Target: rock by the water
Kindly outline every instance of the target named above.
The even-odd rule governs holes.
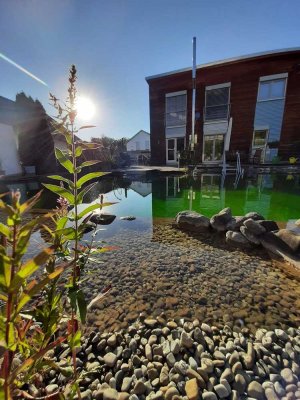
[[[227,231],[226,234],[226,242],[229,244],[240,248],[247,249],[251,248],[251,244],[247,238],[240,232],[231,231]]]
[[[195,232],[200,232],[207,231],[207,230],[210,226],[210,219],[205,216],[196,212],[192,211],[183,211],[178,213],[175,219],[180,229],[187,230]]]
[[[298,252],[300,248],[300,235],[298,235],[292,231],[287,229],[280,229],[276,234],[279,238],[287,244],[293,252]]]
[[[136,217],[132,216],[124,216],[119,218],[121,219],[119,220],[123,220],[132,221],[136,219]]]
[[[250,212],[246,214],[245,217],[249,219],[250,218],[257,221],[260,220],[264,220],[265,218],[263,216],[256,212]]]
[[[252,244],[257,245],[261,244],[260,243],[260,241],[257,237],[257,236],[252,233],[246,226],[242,226],[240,227],[240,231]]]
[[[229,207],[222,210],[217,214],[211,217],[210,222],[211,226],[216,230],[220,232],[223,232],[227,230],[229,225],[230,224],[232,220],[232,215],[231,210]]]
[[[279,228],[276,222],[272,220],[257,220],[258,224],[259,224],[265,228],[266,232],[276,231],[280,229]]]
[[[256,220],[249,218],[243,222],[243,224],[252,234],[256,235],[260,235],[266,232],[266,229],[259,223]]]
[[[115,220],[116,216],[111,214],[101,213],[95,213],[90,217],[90,221],[96,224],[104,225],[108,225],[112,223]]]

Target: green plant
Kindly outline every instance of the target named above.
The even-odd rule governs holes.
[[[85,195],[97,183],[90,183],[91,180],[103,176],[103,172],[88,173],[79,177],[83,169],[99,161],[85,161],[79,166],[77,160],[85,150],[98,148],[98,144],[77,142],[74,134],[91,126],[75,127],[76,109],[76,69],[73,65],[70,70],[67,104],[62,108],[56,97],[49,94],[54,106],[58,113],[56,127],[65,137],[67,145],[66,153],[55,148],[55,154],[58,161],[69,173],[71,178],[54,174],[49,178],[60,181],[59,185],[51,184],[43,184],[46,188],[59,196],[59,208],[50,213],[24,223],[24,215],[36,204],[40,197],[40,193],[24,203],[20,204],[20,191],[12,192],[12,204],[6,204],[0,198],[0,209],[7,217],[6,224],[0,224],[0,232],[2,240],[0,246],[0,299],[2,303],[0,318],[0,344],[4,354],[0,375],[0,398],[7,400],[19,397],[26,397],[23,387],[25,382],[30,383],[36,374],[41,373],[50,366],[59,369],[45,354],[66,340],[71,348],[73,371],[73,378],[71,382],[71,392],[81,398],[79,387],[77,383],[76,348],[80,345],[82,326],[85,322],[88,306],[81,286],[83,280],[82,272],[91,254],[104,252],[109,248],[93,247],[94,234],[91,242],[87,245],[81,243],[86,226],[92,212],[109,204],[103,202],[103,196],[100,196],[100,202],[86,207],[79,211],[78,207],[83,201]],[[51,238],[51,244],[31,260],[23,261],[32,232],[38,226],[46,230]],[[58,285],[58,280],[64,271],[64,285]],[[66,303],[67,298],[69,313],[62,309],[62,305]],[[52,398],[63,398],[61,389]],[[67,328],[62,331],[62,320],[66,321]],[[90,304],[104,296],[102,292]],[[54,224],[54,229],[49,229],[49,220]],[[19,358],[21,365],[14,365]],[[25,305],[30,309],[24,310]]]
[[[6,224],[0,224],[1,241],[0,250],[0,298],[3,303],[1,308],[0,319],[0,336],[3,358],[0,375],[0,398],[11,399],[18,391],[18,387],[27,380],[34,367],[43,363],[43,355],[66,339],[62,336],[53,341],[52,333],[56,331],[58,321],[54,319],[48,320],[48,328],[45,332],[39,328],[35,320],[24,314],[24,308],[30,302],[36,302],[36,298],[50,282],[62,274],[67,265],[56,265],[49,271],[48,266],[52,264],[54,249],[50,247],[44,249],[32,259],[24,261],[24,259],[31,234],[34,228],[48,219],[50,215],[45,215],[32,220],[24,224],[23,217],[36,203],[40,197],[40,193],[24,203],[20,204],[20,191],[12,191],[12,205],[7,204],[0,200],[0,209],[6,216]],[[46,271],[42,273],[39,279],[32,277],[41,266],[46,266]],[[20,364],[16,367],[14,363],[17,354],[20,359]]]

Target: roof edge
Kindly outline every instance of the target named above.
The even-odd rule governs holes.
[[[226,59],[219,60],[207,63],[200,64],[196,66],[196,69],[204,68],[228,63],[241,61],[253,58],[266,56],[271,55],[275,55],[283,53],[290,53],[300,51],[300,47],[291,47],[293,48],[288,48],[268,51],[255,53],[244,55],[237,57],[233,57]],[[186,68],[175,70],[168,72],[154,75],[145,77],[145,79],[147,82],[154,79],[179,73],[190,71],[192,71],[192,67],[186,67]]]

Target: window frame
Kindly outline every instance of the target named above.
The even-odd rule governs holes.
[[[203,118],[204,116],[204,123],[213,123],[223,121],[228,121],[228,119],[230,112],[230,108],[231,88],[231,82],[227,82],[225,83],[214,85],[210,85],[205,87],[205,100]],[[207,92],[211,90],[219,89],[223,89],[221,88],[228,88],[228,102],[225,104],[219,104],[216,106],[207,106]],[[226,118],[210,119],[206,120],[206,112],[207,108],[217,107],[220,106],[227,106],[227,116]]]
[[[286,98],[287,84],[288,75],[289,74],[285,73],[284,74],[280,74],[262,77],[260,78],[258,87],[257,98],[257,103],[262,103],[262,102],[278,100],[283,100]],[[277,81],[284,81],[285,85],[284,88],[284,92],[282,97],[270,97],[266,99],[259,99],[261,85],[264,84],[268,83],[270,85],[269,90],[269,94],[271,94],[272,88],[272,82],[276,82]]]
[[[164,117],[165,129],[170,129],[180,127],[185,127],[187,124],[187,90],[183,90],[183,91],[172,92],[168,93],[165,94],[165,115]],[[181,124],[177,125],[167,125],[167,115],[171,114],[171,112],[167,112],[167,99],[172,97],[176,97],[179,96],[185,96],[185,109],[181,110],[177,110],[176,113],[179,112],[185,112],[185,122]]]

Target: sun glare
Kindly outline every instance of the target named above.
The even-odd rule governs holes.
[[[95,105],[89,98],[78,96],[76,103],[77,114],[78,118],[84,121],[90,121],[93,116],[95,115],[95,111],[96,111]]]

